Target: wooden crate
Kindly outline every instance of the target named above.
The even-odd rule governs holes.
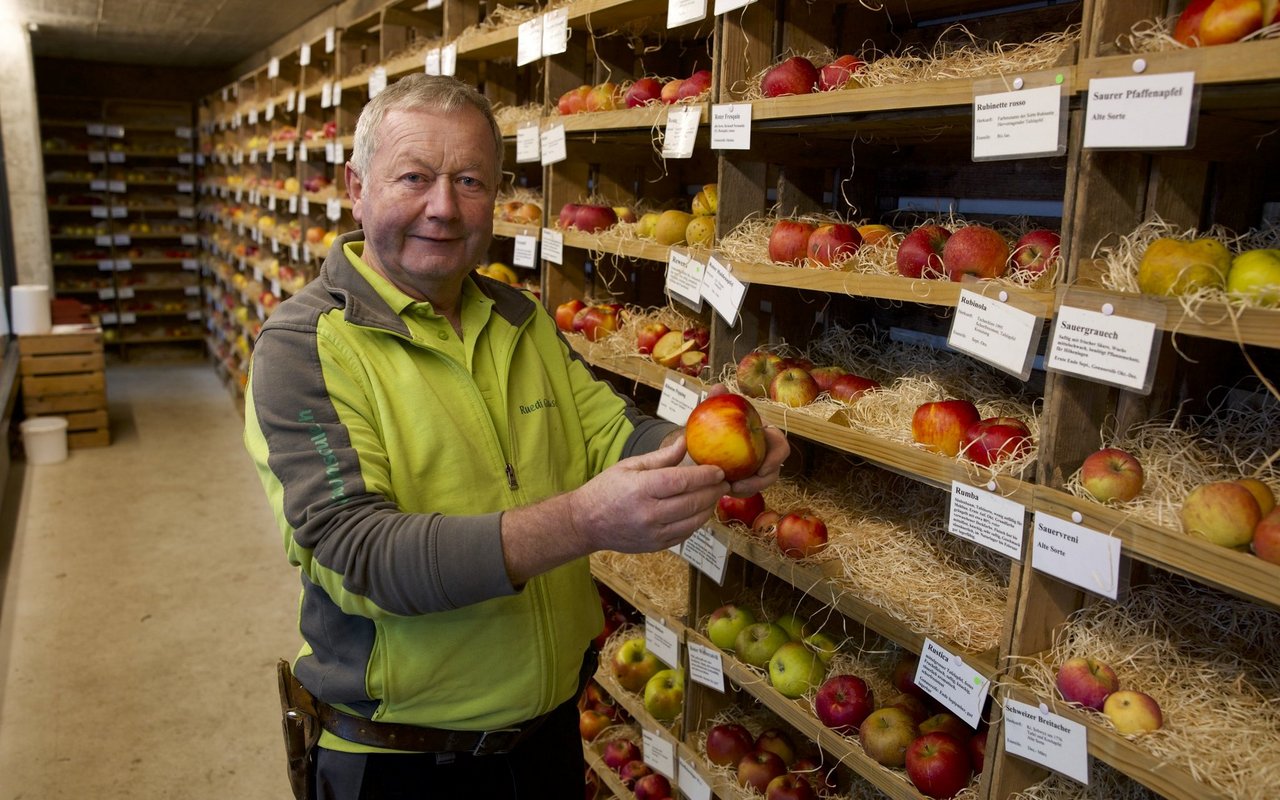
[[[110,440],[102,333],[100,328],[84,329],[78,325],[73,331],[18,337],[21,381],[24,413],[29,416],[44,415],[65,416],[68,421],[68,448],[107,446]]]

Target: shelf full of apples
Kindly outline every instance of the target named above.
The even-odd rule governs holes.
[[[198,338],[200,317],[198,263],[195,257],[194,146],[189,107],[178,104],[120,101],[52,101],[47,117],[42,122],[55,293],[80,301],[104,326],[104,341],[124,345],[156,341],[180,341]],[[79,102],[79,108],[62,107]]]
[[[954,4],[960,20],[932,26],[928,9],[765,2],[665,31],[665,9],[646,2],[569,3],[567,49],[515,68],[520,23],[553,8],[503,7],[486,17],[469,2],[421,13],[421,33],[387,46],[366,14],[339,32],[322,79],[302,69],[292,85],[312,116],[339,84],[342,100],[309,128],[343,148],[376,63],[393,79],[452,46],[456,72],[496,100],[514,177],[495,206],[495,245],[481,271],[537,290],[571,343],[598,369],[652,401],[669,377],[695,388],[718,381],[747,396],[765,422],[788,429],[798,461],[759,502],[789,524],[751,526],[728,513],[709,528],[730,555],[725,588],[686,567],[681,581],[649,581],[648,570],[681,573],[681,558],[667,552],[644,563],[593,557],[593,570],[646,613],[674,623],[683,639],[721,652],[728,686],[723,695],[687,679],[677,747],[720,798],[762,795],[739,784],[736,766],[710,761],[709,730],[732,720],[758,735],[778,727],[829,770],[839,796],[946,796],[950,789],[918,790],[905,766],[883,767],[851,728],[838,735],[821,720],[816,699],[823,683],[846,672],[871,686],[878,708],[895,706],[893,667],[922,653],[927,638],[994,682],[978,728],[953,739],[990,743],[983,768],[969,754],[960,797],[1120,796],[1266,796],[1275,786],[1249,756],[1274,728],[1252,699],[1279,696],[1254,657],[1274,636],[1277,576],[1263,492],[1280,490],[1269,457],[1275,413],[1255,375],[1275,374],[1274,234],[1258,211],[1275,199],[1251,177],[1273,166],[1277,41],[1263,23],[1228,32],[1226,0],[1151,10],[1109,0],[1030,9],[989,3]],[[963,290],[1035,313],[1047,330],[1061,306],[1096,299],[1155,323],[1159,347],[1149,396],[1037,369],[1022,381],[941,346]],[[1032,568],[1033,537],[1013,559],[946,533],[946,496],[954,480],[1120,539],[1121,589],[1113,602]],[[1150,73],[1195,72],[1197,141],[1182,153],[1086,151],[1080,146],[1088,78],[1133,75],[1138,58]],[[732,601],[766,620],[807,606],[806,620],[834,636],[841,654],[796,698],[706,633],[706,617]],[[1066,152],[1047,158],[972,162],[972,100],[1025,75],[1029,82],[1060,77],[1068,100]],[[1045,706],[1086,727],[1093,789],[1005,752],[1003,706],[1015,700]],[[747,289],[734,324],[669,298],[662,284],[673,255],[703,260],[713,254]],[[705,132],[713,102],[750,106],[750,149],[712,150]],[[541,166],[512,158],[519,127],[564,128],[567,159]],[[543,227],[563,237],[563,259],[515,267],[510,247],[518,235],[540,240]],[[691,159],[661,157],[668,120],[693,107],[700,124]],[[587,746],[599,780],[620,796],[647,796],[604,760],[610,738],[640,740],[635,727]],[[1080,661],[1116,694],[1111,710],[1081,697]],[[1217,663],[1234,649],[1186,633],[1219,628],[1213,608],[1232,609],[1222,641],[1244,641],[1233,664]],[[269,132],[250,174],[246,133],[225,165],[261,178]],[[1222,687],[1196,710],[1180,701],[1198,679]],[[1239,728],[1228,760],[1202,738],[1224,727]],[[1131,484],[1129,460],[1142,464],[1143,490],[1125,500],[1106,484]],[[789,531],[814,529],[825,526],[824,546],[787,544]],[[322,173],[341,196],[340,175],[309,161],[296,180]],[[950,579],[963,589],[905,581],[902,575]],[[290,91],[278,85],[255,103],[274,97],[278,114]],[[1175,615],[1158,604],[1173,594],[1189,606]],[[258,183],[259,197],[286,187]],[[771,394],[774,373],[791,373]]]

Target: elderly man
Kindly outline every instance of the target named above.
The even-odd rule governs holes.
[[[788,450],[784,436],[770,429],[768,458],[757,475],[730,485],[719,468],[689,463],[678,427],[644,416],[574,355],[543,308],[529,295],[472,273],[489,248],[504,145],[486,99],[455,79],[417,75],[396,82],[368,104],[359,119],[346,181],[360,229],[337,239],[317,279],[277,308],[257,339],[246,402],[246,441],[301,579],[300,628],[305,643],[286,679],[312,703],[323,730],[309,760],[313,795],[327,798],[580,797],[584,777],[574,704],[602,618],[585,557],[596,550],[654,552],[681,542],[707,520],[720,496],[756,492],[773,481]]]

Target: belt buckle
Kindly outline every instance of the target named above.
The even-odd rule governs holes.
[[[521,732],[521,728],[513,727],[482,732],[479,740],[476,745],[471,751],[471,755],[478,756],[505,753],[511,749]]]

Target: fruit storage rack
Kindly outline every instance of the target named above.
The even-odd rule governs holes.
[[[497,222],[493,258],[508,258],[514,237],[545,238],[544,227],[563,237],[559,262],[540,257],[532,280],[549,310],[570,299],[615,300],[637,310],[667,305],[662,276],[674,248],[617,231],[554,230],[560,207],[590,200],[647,208],[683,207],[703,184],[720,187],[714,227],[719,244],[761,217],[835,213],[904,225],[951,207],[980,222],[1018,213],[1062,229],[1064,258],[1053,285],[1031,287],[997,280],[970,284],[913,280],[876,272],[795,268],[759,259],[725,258],[734,277],[749,285],[733,326],[710,309],[679,309],[711,327],[710,366],[698,379],[678,375],[645,356],[569,333],[570,345],[614,383],[651,408],[669,379],[692,389],[733,378],[731,366],[758,345],[804,349],[834,327],[852,322],[880,335],[929,342],[944,338],[962,289],[1003,297],[1047,321],[1086,290],[1100,292],[1121,316],[1158,303],[1163,309],[1155,387],[1148,396],[1038,369],[1021,386],[1040,424],[1034,463],[1022,470],[984,470],[851,424],[843,414],[820,416],[757,400],[764,421],[787,430],[801,463],[789,478],[800,480],[831,454],[910,479],[935,492],[961,487],[990,488],[1031,512],[1073,520],[1121,541],[1120,594],[1170,573],[1228,593],[1262,609],[1280,610],[1280,567],[1066,491],[1084,456],[1117,433],[1181,407],[1207,412],[1221,385],[1234,386],[1254,374],[1242,353],[1274,382],[1280,342],[1280,310],[1142,297],[1100,289],[1098,251],[1155,216],[1186,228],[1256,228],[1277,196],[1253,175],[1274,173],[1279,155],[1271,131],[1280,120],[1280,41],[1269,38],[1195,49],[1135,50],[1130,34],[1179,10],[1162,1],[1085,0],[1034,8],[997,0],[890,2],[878,13],[849,2],[786,3],[762,0],[728,14],[665,30],[666,4],[648,0],[582,0],[565,4],[570,32],[566,50],[516,67],[520,22],[552,8],[529,6],[486,17],[480,2],[468,0],[425,11],[401,1],[370,13],[367,4],[342,3],[332,11],[333,49],[310,27],[307,62],[293,49],[206,99],[201,108],[202,209],[216,290],[209,293],[210,347],[240,376],[257,328],[270,310],[261,293],[289,294],[270,262],[304,282],[324,249],[306,246],[306,230],[353,227],[335,158],[350,150],[354,119],[382,68],[388,80],[432,66],[431,52],[453,49],[458,74],[505,108],[541,107],[539,129],[564,126],[567,159],[556,163],[516,162],[516,125],[504,127],[512,186],[541,194],[542,226]],[[872,592],[838,582],[824,565],[785,558],[769,541],[735,526],[711,523],[709,532],[728,552],[723,584],[690,566],[687,609],[665,609],[632,573],[593,558],[594,573],[630,604],[676,629],[682,641],[708,647],[704,619],[725,600],[769,590],[839,618],[848,636],[919,654],[927,635],[993,682],[986,767],[963,796],[1004,800],[1047,780],[1047,769],[1004,752],[1000,706],[1008,699],[1046,705],[1086,727],[1090,757],[1117,780],[1173,798],[1231,797],[1199,767],[1163,763],[1142,743],[1022,681],[1022,664],[1045,657],[1075,612],[1106,601],[1032,568],[1030,535],[1019,559],[1003,559],[1007,593],[997,645],[970,651],[870,600]],[[978,40],[1030,45],[1050,33],[1065,45],[1036,73],[1060,76],[1068,98],[1066,152],[1050,158],[976,163],[970,159],[973,98],[1019,76],[1017,65],[973,77],[951,77],[767,99],[752,91],[762,70],[790,55],[857,50],[867,41],[882,55],[930,45],[956,32],[937,20],[960,24]],[[1172,152],[1084,150],[1085,94],[1090,78],[1132,75],[1140,58],[1148,75],[1193,70],[1199,99],[1195,146]],[[853,740],[823,729],[808,703],[785,698],[725,652],[726,695],[688,681],[678,751],[721,798],[738,798],[738,788],[717,781],[695,745],[707,719],[735,703],[765,706],[841,764],[842,780],[898,797],[922,797],[902,775],[871,762]],[[577,86],[656,75],[685,75],[700,67],[715,73],[709,97],[686,104],[697,110],[699,132],[691,159],[662,158],[658,150],[674,105],[557,115],[557,98]],[[713,101],[751,107],[751,148],[712,150],[707,135]],[[296,143],[288,158],[266,159],[263,144],[282,131]],[[589,744],[587,761],[619,796],[628,795]],[[930,211],[895,216],[913,198]],[[263,234],[257,220],[269,214],[279,235]],[[706,263],[707,248],[675,248]],[[310,142],[305,163],[297,143]]]

